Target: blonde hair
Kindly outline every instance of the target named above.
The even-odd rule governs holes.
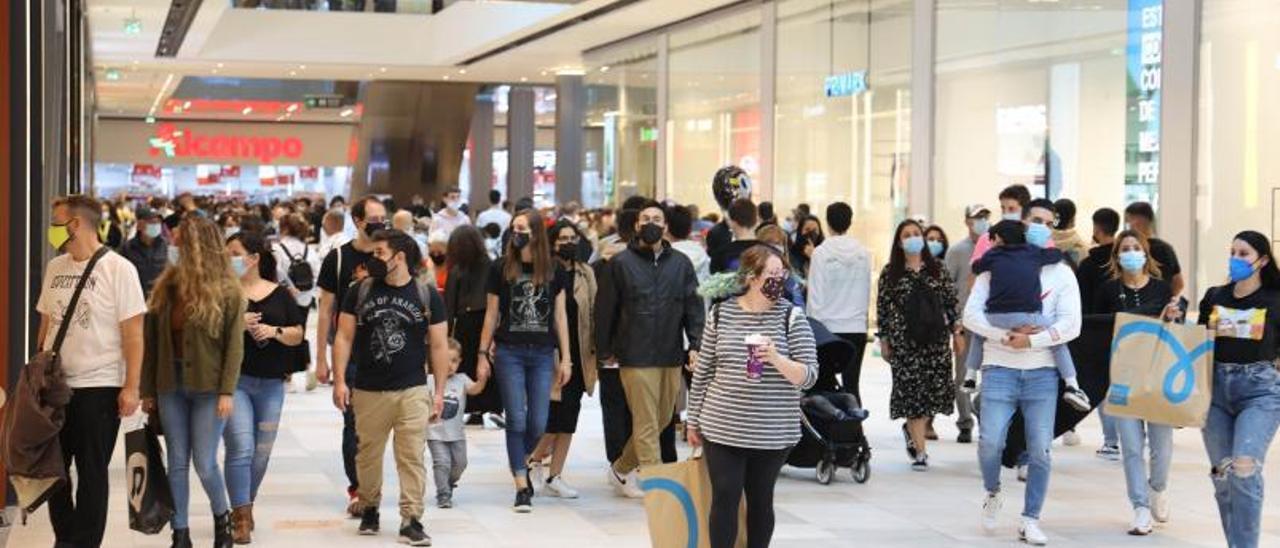
[[[157,280],[149,305],[151,313],[160,312],[173,306],[182,306],[188,324],[202,328],[215,337],[219,335],[227,314],[237,313],[227,307],[239,302],[242,294],[239,282],[231,267],[223,239],[223,230],[204,216],[188,214],[179,225],[179,258],[177,263],[168,267]]]

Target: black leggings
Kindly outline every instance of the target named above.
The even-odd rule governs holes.
[[[744,493],[746,498],[747,548],[765,548],[769,546],[775,525],[773,502],[774,488],[781,469],[791,449],[769,450],[738,448],[704,441],[704,452],[712,489],[712,500],[708,526],[711,548],[734,548],[739,528],[739,506]]]

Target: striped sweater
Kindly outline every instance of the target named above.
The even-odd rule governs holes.
[[[759,314],[742,310],[736,297],[715,306],[708,315],[699,357],[689,393],[688,424],[697,428],[705,439],[717,444],[752,449],[781,449],[791,447],[800,440],[801,402],[802,390],[814,386],[818,371],[816,348],[813,333],[802,311],[783,299],[770,310]],[[746,364],[748,354],[745,338],[752,334],[764,334],[773,341],[779,353],[808,367],[802,386],[794,386],[773,366],[766,364],[760,381],[747,380]]]

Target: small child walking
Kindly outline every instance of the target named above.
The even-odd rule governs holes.
[[[466,375],[458,372],[461,361],[461,344],[451,337],[448,341],[450,360],[450,374],[444,389],[444,404],[441,417],[428,427],[428,447],[432,456],[434,478],[437,489],[437,507],[444,509],[453,507],[452,494],[467,466],[467,452],[464,426],[466,399],[468,395],[476,395],[483,391],[488,380],[484,375],[474,381]],[[434,393],[434,377],[428,377],[428,387]]]

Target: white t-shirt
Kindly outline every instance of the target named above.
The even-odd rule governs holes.
[[[313,288],[307,291],[300,292],[294,297],[299,306],[310,306],[315,297],[314,279],[318,278],[322,259],[318,252],[310,249],[307,244],[292,236],[288,236],[271,245],[272,252],[277,264],[277,282],[282,285],[291,286],[292,282],[288,277],[288,271],[291,263],[290,256],[299,260],[310,264],[313,272]]]
[[[97,264],[84,288],[62,347],[60,356],[67,383],[71,388],[118,387],[124,385],[125,363],[119,323],[146,312],[146,305],[136,269],[127,259],[114,252],[108,252]],[[50,261],[46,269],[36,310],[50,319],[43,349],[52,348],[65,311],[89,260],[75,262],[69,254],[62,254]]]

